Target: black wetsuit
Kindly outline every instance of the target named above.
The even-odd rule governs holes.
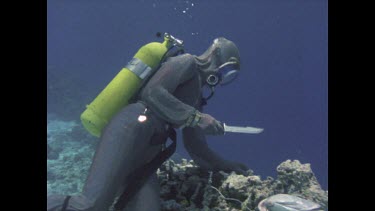
[[[201,109],[202,89],[208,75],[218,73],[218,67],[232,58],[236,58],[240,62],[238,49],[233,42],[224,38],[217,38],[209,48],[199,57],[188,54],[170,58],[166,61],[149,81],[138,96],[138,102],[128,105],[118,113],[114,117],[103,131],[100,142],[96,151],[82,194],[69,198],[59,195],[52,195],[47,197],[47,211],[60,210],[64,202],[68,202],[68,210],[105,211],[110,207],[116,197],[122,193],[129,182],[126,178],[135,170],[152,160],[162,149],[164,140],[159,141],[159,137],[167,137],[167,125],[178,128],[188,122],[187,120],[201,115],[201,119],[195,124],[189,125],[182,130],[185,148],[197,164],[204,169],[211,170],[235,171],[243,174],[248,168],[241,163],[225,160],[209,148],[204,135],[224,135],[224,129],[221,123],[208,114],[196,112]],[[124,210],[137,211],[155,211],[160,210],[160,205],[158,184],[155,173],[142,187]],[[143,122],[138,122],[138,117],[144,113],[147,107],[147,120]]]
[[[184,54],[167,60],[149,81],[139,95],[140,102],[130,104],[117,113],[104,130],[90,169],[89,174],[81,195],[70,197],[68,210],[78,210],[103,211],[107,210],[129,181],[125,181],[127,177],[135,169],[150,161],[161,151],[163,143],[152,143],[153,137],[157,134],[166,133],[168,125],[176,127],[183,125],[190,116],[199,108],[202,90],[200,77],[194,55]],[[126,210],[139,211],[160,210],[158,183],[154,174],[141,189],[129,204]],[[47,210],[51,210],[61,204],[64,198],[60,196],[53,195],[48,197]],[[144,113],[147,107],[147,120],[143,122],[138,122],[138,117]],[[188,135],[184,131],[184,138],[189,139]]]

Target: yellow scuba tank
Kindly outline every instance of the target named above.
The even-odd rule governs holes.
[[[149,43],[141,47],[130,62],[122,69],[92,102],[86,106],[86,110],[81,115],[81,120],[84,127],[93,135],[99,138],[103,129],[108,124],[111,119],[120,109],[129,104],[129,100],[136,94],[143,84],[158,68],[160,63],[168,57],[172,55],[171,50],[174,46],[178,51],[183,51],[183,41],[175,38],[165,32],[163,43],[155,42]]]

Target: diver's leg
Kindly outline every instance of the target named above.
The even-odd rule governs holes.
[[[93,202],[87,199],[86,197],[82,196],[77,196],[71,197],[60,195],[54,194],[47,197],[47,211],[60,211],[65,202],[67,204],[66,209],[66,211],[75,211],[90,210],[93,206]]]
[[[144,107],[140,104],[134,104],[120,111],[111,121],[102,134],[101,141],[94,157],[93,164],[90,169],[89,175],[83,189],[83,195],[94,201],[94,207],[93,211],[103,211],[108,209],[112,204],[119,187],[124,183],[124,179],[147,158],[147,154],[142,153],[148,148],[148,143],[154,132],[154,128],[152,124],[148,122],[141,123],[137,121],[139,115],[144,112]]]
[[[139,191],[129,203],[125,209],[122,211],[160,211],[161,209],[160,196],[160,186],[157,179],[156,173],[152,175]]]
[[[94,156],[82,194],[78,196],[72,196],[69,201],[69,206],[73,206],[77,208],[71,210],[98,211],[103,211],[107,210],[113,202],[114,198],[119,187],[123,184],[124,180],[134,169],[138,167],[148,159],[148,155],[152,155],[152,153],[143,154],[149,147],[149,142],[154,132],[154,128],[152,124],[148,122],[140,123],[137,120],[138,116],[143,113],[144,107],[140,104],[133,104],[120,111],[110,122],[103,132],[101,139]],[[47,206],[54,206],[54,201],[60,200],[49,196]]]

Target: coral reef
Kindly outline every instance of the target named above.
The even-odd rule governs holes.
[[[49,115],[47,121],[47,194],[56,193],[75,195],[81,191],[90,166],[93,154],[98,140],[87,133],[81,125],[74,121],[62,121],[53,116]]]
[[[322,190],[309,164],[302,164],[297,160],[288,160],[280,164],[277,168],[277,179],[269,177],[263,179],[251,170],[247,170],[247,175],[239,175],[235,173],[215,172],[209,172],[200,168],[192,160],[188,161],[177,154],[167,161],[157,171],[158,178],[161,188],[160,196],[163,211],[193,211],[204,210],[257,211],[258,202],[270,196],[283,193],[289,194],[313,201],[319,204],[326,210],[328,206],[328,191]],[[95,149],[99,139],[88,134],[81,125],[74,121],[61,121],[56,116],[48,115],[47,138],[47,194],[55,193],[75,195],[81,191],[88,172]]]
[[[275,179],[268,177],[263,181],[259,175],[254,175],[253,171],[249,170],[246,175],[238,175],[234,172],[230,173],[221,172],[207,172],[198,167],[193,161],[188,161],[182,158],[182,162],[178,164],[171,160],[166,161],[157,173],[161,187],[161,195],[163,210],[166,211],[187,210],[191,211],[204,210],[229,210],[233,211],[240,210],[249,210],[253,211],[258,210],[257,206],[260,201],[270,196],[283,193],[289,194],[313,201],[321,205],[323,209],[327,210],[328,206],[328,192],[321,189],[319,184],[310,167],[310,164],[302,164],[297,160],[292,161],[288,160],[280,164],[277,168],[277,178]]]

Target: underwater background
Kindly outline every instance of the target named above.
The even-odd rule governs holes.
[[[64,180],[57,172],[70,172],[77,177],[85,177],[96,145],[99,140],[85,132],[80,124],[79,116],[85,108],[127,63],[142,45],[163,39],[155,36],[157,32],[167,32],[178,38],[184,40],[186,52],[197,55],[203,53],[216,37],[224,37],[235,42],[241,53],[241,72],[235,83],[217,89],[214,97],[210,99],[204,111],[229,125],[260,127],[266,129],[263,133],[256,135],[230,133],[220,137],[208,137],[208,145],[227,159],[241,161],[261,177],[276,176],[275,168],[283,161],[290,159],[297,159],[303,163],[309,163],[323,189],[328,189],[328,13],[328,2],[324,0],[148,0],[109,1],[89,0],[47,0],[47,104],[48,111],[47,139],[51,152],[47,161],[48,180],[62,180],[69,187],[55,186],[47,182],[47,190],[67,192],[74,189],[80,189],[82,184],[75,181]],[[179,134],[177,157],[190,158],[184,148]],[[85,164],[84,169],[77,164]]]

